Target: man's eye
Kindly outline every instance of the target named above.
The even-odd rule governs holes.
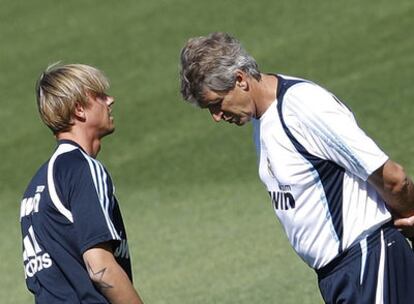
[[[208,107],[209,110],[216,110],[220,108],[219,104],[220,105],[221,104],[214,103],[216,104],[210,104]]]

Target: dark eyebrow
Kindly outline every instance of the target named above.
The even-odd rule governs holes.
[[[219,97],[215,99],[210,101],[203,100],[200,102],[199,103],[200,107],[204,109],[206,108],[210,108],[208,107],[211,106],[218,104],[222,102],[223,98]]]
[[[214,105],[218,104],[222,102],[223,98],[219,97],[217,98],[214,100],[213,100],[208,103],[208,106],[213,105]]]
[[[96,98],[105,98],[110,96],[105,92],[103,91],[101,92],[102,91],[97,92],[99,91],[95,91],[90,93]]]

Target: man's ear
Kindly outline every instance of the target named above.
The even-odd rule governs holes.
[[[247,80],[247,77],[246,73],[241,70],[236,70],[236,86],[237,86],[246,91],[249,89],[249,84]]]
[[[85,107],[83,106],[78,102],[75,103],[74,115],[73,113],[74,119],[77,119],[81,121],[85,121],[86,120],[86,116]]]

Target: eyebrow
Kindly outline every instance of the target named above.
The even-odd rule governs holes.
[[[199,106],[204,109],[209,107],[209,106],[217,104],[221,102],[223,98],[219,97],[215,99],[210,101],[203,100],[199,101]]]
[[[219,97],[215,99],[210,101],[207,105],[207,106],[214,105],[221,103],[223,100],[223,98],[221,97]]]

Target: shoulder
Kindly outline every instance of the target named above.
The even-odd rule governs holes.
[[[72,184],[76,184],[85,182],[85,178],[88,179],[92,178],[91,169],[93,160],[87,155],[77,147],[72,148],[70,147],[61,147],[60,145],[53,155],[49,162],[49,166],[48,171],[54,175],[52,175],[54,180],[59,181],[66,183]]]
[[[54,155],[54,159],[52,156],[50,163],[57,169],[65,171],[75,171],[84,169],[88,166],[88,162],[86,158],[83,154],[81,150],[76,148],[76,149],[69,151],[61,152],[57,150]]]
[[[293,85],[286,91],[283,97],[281,106],[286,115],[293,115],[301,117],[307,117],[315,115],[323,115],[327,114],[332,115],[347,115],[350,119],[353,115],[349,108],[342,103],[334,94],[319,85],[309,81],[304,80]]]
[[[87,154],[78,147],[70,144],[63,144],[58,147],[49,162],[49,171],[53,172],[54,179],[55,178],[66,180],[74,179],[76,184],[84,182],[88,179],[92,179],[94,183],[99,179],[107,179],[108,173],[105,167],[97,160]]]
[[[294,85],[290,86],[284,95],[284,100],[289,102],[289,104],[294,103],[298,103],[299,102],[305,105],[319,103],[317,104],[322,104],[327,102],[333,100],[333,95],[328,91],[322,87],[314,83],[309,81],[304,80],[296,83]]]

